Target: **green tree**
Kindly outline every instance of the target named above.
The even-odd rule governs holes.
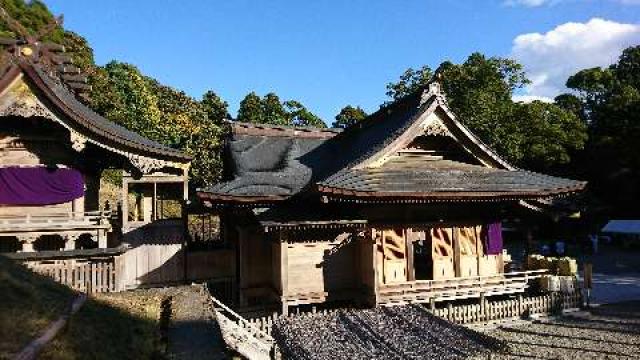
[[[355,107],[348,105],[343,108],[340,111],[335,117],[335,121],[333,122],[332,127],[337,128],[346,128],[362,120],[367,117],[367,113],[359,106]]]
[[[525,156],[523,166],[527,168],[550,170],[550,167],[556,164],[568,164],[571,160],[571,155],[582,148],[587,139],[586,124],[575,114],[556,105],[537,101],[527,104],[516,104],[515,115],[518,120],[527,122],[520,127],[522,132],[520,145]]]
[[[326,124],[317,116],[308,110],[303,104],[298,101],[292,100],[282,102],[277,94],[273,93],[268,93],[261,99],[255,92],[251,92],[241,101],[238,113],[237,120],[241,122],[245,122],[257,124],[265,124],[285,126],[299,126],[326,127]]]
[[[586,123],[586,114],[583,113],[583,109],[582,102],[580,98],[573,94],[562,94],[554,97],[554,103],[558,106],[574,114],[580,118]]]
[[[264,124],[279,125],[289,125],[289,118],[287,113],[279,97],[274,93],[267,93],[262,100],[262,107],[263,117],[262,121]]]
[[[294,100],[289,100],[284,103],[284,107],[287,114],[287,124],[293,126],[303,126],[321,128],[326,128],[326,124],[317,116],[311,112],[303,105],[299,102]]]
[[[202,98],[201,103],[206,113],[209,120],[215,122],[213,123],[221,124],[223,120],[227,120],[231,118],[231,117],[228,111],[228,103],[218,96],[215,92],[210,90],[205,93]]]
[[[92,78],[91,106],[96,112],[121,125],[146,137],[157,141],[164,142],[168,140],[161,123],[161,112],[158,106],[158,100],[154,91],[147,80],[134,65],[113,61],[98,69]]]
[[[388,83],[386,87],[387,89],[386,95],[393,100],[390,102],[396,101],[408,95],[426,87],[432,76],[433,72],[429,66],[423,66],[419,69],[415,70],[413,68],[409,68],[402,74],[397,82]]]
[[[485,142],[507,159],[519,166],[526,166],[538,170],[548,170],[569,161],[571,153],[582,147],[586,138],[584,126],[576,125],[574,114],[557,105],[536,103],[532,104],[517,104],[512,101],[513,91],[529,83],[520,64],[512,60],[495,57],[488,58],[478,53],[473,53],[461,65],[445,61],[438,67],[436,74],[446,94],[450,108],[457,114],[458,118]],[[409,69],[400,78],[398,82],[387,85],[388,95],[393,102],[409,94],[424,88],[434,77],[427,66],[418,71]],[[550,133],[558,134],[564,141],[553,143],[544,138]]]
[[[251,92],[245,96],[245,97],[240,103],[237,117],[237,121],[248,123],[252,123],[257,124],[264,122],[264,115],[261,98],[254,92]]]
[[[609,205],[613,214],[636,217],[640,215],[637,205],[640,201],[640,190],[637,186],[640,182],[640,74],[640,45],[624,49],[617,63],[607,68],[592,68],[579,71],[568,79],[567,84],[577,95],[562,95],[565,99],[572,96],[578,99],[581,106],[581,113],[589,127],[589,140],[584,151],[573,164],[574,170],[589,179],[593,193]]]

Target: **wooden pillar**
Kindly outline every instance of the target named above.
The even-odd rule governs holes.
[[[121,201],[122,217],[122,232],[125,233],[128,228],[128,189],[129,185],[128,180],[125,174],[123,172],[122,187]]]
[[[64,250],[75,250],[76,240],[77,237],[73,235],[67,235],[65,239],[65,246]]]
[[[154,201],[155,201],[154,197],[154,193],[155,187],[150,190],[143,188],[143,195],[142,199],[143,199],[142,205],[143,221],[145,223],[149,223],[153,221]]]
[[[154,221],[158,219],[158,206],[157,187],[157,182],[153,181],[153,190],[152,209],[151,220]]]
[[[35,251],[33,245],[33,243],[29,241],[23,241],[22,244],[22,248],[21,252],[33,252]]]
[[[414,257],[413,242],[415,238],[412,229],[408,228],[406,231],[406,237],[405,235],[406,244],[405,248],[406,250],[407,272],[407,281],[415,281],[415,270]]]
[[[188,180],[188,175],[189,169],[188,167],[183,170],[183,178],[184,176],[183,185],[183,200],[186,201],[189,199]]]
[[[383,270],[384,256],[378,248],[382,245],[378,243],[378,232],[375,228],[371,228],[371,242],[373,258],[374,280],[373,282],[374,286],[374,305],[377,306],[379,302],[380,298],[379,292],[379,288],[382,283],[383,279]]]
[[[534,240],[533,236],[533,232],[531,228],[532,227],[527,226],[526,230],[526,234],[527,246],[526,245],[527,255],[528,255],[536,252]]]
[[[461,264],[461,249],[459,239],[459,227],[452,227],[452,236],[454,252],[454,272],[456,277],[460,277],[462,273]]]
[[[237,226],[238,240],[238,272],[239,302],[241,306],[246,306],[246,297],[244,293],[244,289],[246,281],[245,276],[246,278],[246,255],[244,254],[246,245],[246,229]]]
[[[282,305],[282,315],[287,317],[288,313],[288,305],[287,301],[288,289],[288,244],[287,242],[288,238],[286,233],[282,230],[279,232],[280,250],[280,282]]]
[[[98,248],[99,248],[103,249],[108,247],[107,240],[108,240],[107,233],[102,231],[99,231],[97,237],[98,244]]]
[[[477,232],[478,227],[474,225],[473,229],[476,241],[476,245],[477,267],[477,273],[478,277],[483,275],[482,270],[482,265],[481,265],[483,257],[483,247],[481,241],[482,241],[481,237],[481,233]]]

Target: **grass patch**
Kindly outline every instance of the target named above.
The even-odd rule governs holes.
[[[68,329],[46,347],[40,358],[45,359],[158,359],[163,357],[160,348],[160,338],[158,330],[158,321],[162,297],[142,291],[134,291],[116,294],[105,294],[92,297],[74,317],[70,323]]]
[[[8,359],[23,348],[30,340],[36,336],[51,322],[57,319],[75,295],[71,290],[45,277],[36,274],[6,258],[0,256],[0,359]]]
[[[133,291],[114,294],[101,294],[91,297],[71,320],[66,328],[50,343],[44,347],[38,359],[159,359],[164,358],[160,342],[159,325],[160,305],[164,295],[153,291]],[[75,294],[72,290],[45,277],[38,275],[6,258],[0,256],[0,359],[10,359],[63,313]]]

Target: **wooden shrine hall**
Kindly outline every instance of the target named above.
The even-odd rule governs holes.
[[[25,33],[22,39],[1,39],[4,49],[0,70],[0,252],[81,252],[86,249],[111,248],[119,245],[119,239],[111,237],[159,219],[159,215],[153,199],[156,191],[145,189],[140,199],[130,206],[139,210],[131,219],[127,208],[130,192],[129,185],[157,189],[157,184],[173,184],[176,199],[182,203],[187,197],[186,184],[190,158],[181,152],[150,140],[113,123],[92,111],[82,103],[84,93],[88,88],[85,77],[73,64],[61,45],[40,42]],[[105,211],[99,199],[101,173],[106,169],[120,169],[124,171],[123,214]],[[111,204],[111,210],[116,210],[116,204]]]
[[[240,306],[281,305],[284,314],[292,306],[339,301],[348,301],[376,305],[417,303],[524,292],[530,279],[539,275],[536,271],[505,272],[506,255],[503,250],[501,221],[523,206],[576,193],[584,189],[586,183],[541,174],[516,168],[503,159],[467,129],[449,109],[437,82],[432,82],[427,89],[381,109],[361,122],[344,130],[266,126],[232,122],[232,130],[226,145],[225,166],[226,181],[197,192],[204,204],[220,214],[223,237],[236,248],[236,292]]]

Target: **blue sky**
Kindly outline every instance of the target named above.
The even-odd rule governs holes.
[[[97,63],[102,64],[114,59],[135,64],[146,74],[198,98],[210,88],[228,101],[233,115],[239,102],[251,90],[261,95],[274,91],[284,100],[297,99],[329,123],[345,104],[359,105],[372,112],[385,100],[385,84],[394,80],[408,67],[418,67],[425,64],[435,67],[444,60],[460,62],[475,50],[490,55],[515,57],[525,65],[534,79],[534,85],[518,94],[523,99],[552,97],[560,91],[566,78],[574,69],[607,64],[614,61],[621,49],[632,44],[640,44],[640,0],[489,0],[485,1],[367,0],[318,0],[314,1],[274,0],[265,1],[125,0],[98,1],[84,0],[44,0],[55,14],[65,14],[65,27],[84,35],[94,48]]]

